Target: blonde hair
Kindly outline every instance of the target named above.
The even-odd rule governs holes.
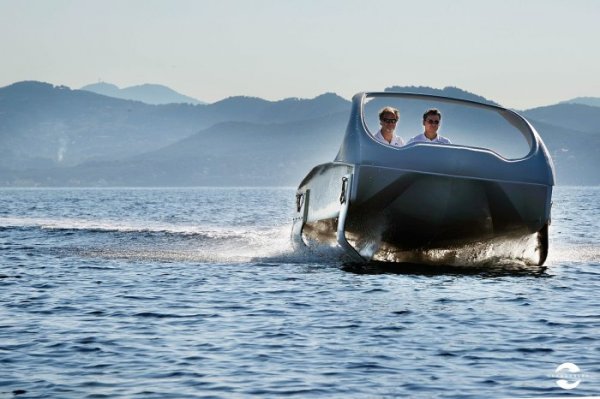
[[[384,114],[387,113],[391,113],[395,114],[395,115],[398,120],[400,116],[399,111],[398,109],[388,106],[387,106],[380,110],[379,115],[379,119],[382,120]]]

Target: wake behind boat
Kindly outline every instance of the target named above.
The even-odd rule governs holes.
[[[296,210],[292,230],[292,242],[296,248],[320,246],[341,248],[348,257],[357,262],[376,261],[458,265],[473,260],[483,263],[507,256],[531,265],[543,265],[548,253],[548,233],[554,172],[552,161],[540,137],[531,124],[515,112],[495,105],[445,97],[409,93],[373,92],[356,94],[353,98],[351,115],[341,147],[334,161],[315,166],[301,182],[296,193]],[[422,114],[426,109],[437,108],[442,112],[443,119],[441,131],[453,144],[410,143],[400,147],[385,144],[375,139],[379,126],[378,111],[386,106],[391,106],[401,111],[396,133],[406,140],[423,131]]]

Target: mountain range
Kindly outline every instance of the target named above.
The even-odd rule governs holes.
[[[577,97],[570,100],[567,100],[560,103],[565,103],[580,104],[594,106],[600,107],[600,98],[596,97]]]
[[[274,186],[295,186],[314,165],[332,160],[336,155],[348,121],[351,102],[333,93],[326,93],[312,99],[289,98],[277,102],[251,97],[232,97],[212,104],[188,103],[151,104],[137,100],[127,100],[85,90],[75,90],[42,82],[26,81],[0,88],[0,186],[197,186],[201,185]],[[600,107],[569,102],[519,111],[537,128],[554,160],[558,184],[580,185],[584,184],[599,185],[600,179],[595,170],[599,163],[596,155],[600,149],[600,131],[596,122],[600,120]],[[443,95],[491,103],[495,102],[454,87],[436,89],[425,87],[391,87],[385,90],[398,90]]]
[[[204,102],[188,96],[179,93],[166,86],[155,84],[146,84],[133,86],[121,89],[116,85],[104,82],[100,82],[81,87],[80,89],[111,97],[129,100],[140,101],[149,104],[159,105],[162,104],[180,103],[197,104],[203,104]]]

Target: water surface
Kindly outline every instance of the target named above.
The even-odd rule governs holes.
[[[0,397],[41,398],[116,398],[379,397],[502,398],[600,394],[600,295],[600,188],[558,187],[555,192],[547,269],[535,272],[407,268],[401,271],[376,264],[357,269],[321,253],[293,253],[289,239],[294,193],[293,188],[92,189],[0,189]],[[576,363],[583,375],[578,386],[570,392],[557,386],[556,368],[564,362]]]

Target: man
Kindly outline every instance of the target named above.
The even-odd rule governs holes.
[[[379,117],[381,128],[374,137],[379,141],[385,144],[391,145],[399,147],[404,145],[404,141],[400,137],[395,135],[394,130],[395,132],[396,125],[399,119],[399,111],[396,109],[388,106],[382,109],[379,113]]]
[[[441,114],[439,110],[433,108],[426,111],[423,115],[423,120],[424,132],[410,139],[408,143],[409,144],[417,142],[437,143],[444,144],[451,144],[450,140],[442,136],[437,133],[441,122]]]

